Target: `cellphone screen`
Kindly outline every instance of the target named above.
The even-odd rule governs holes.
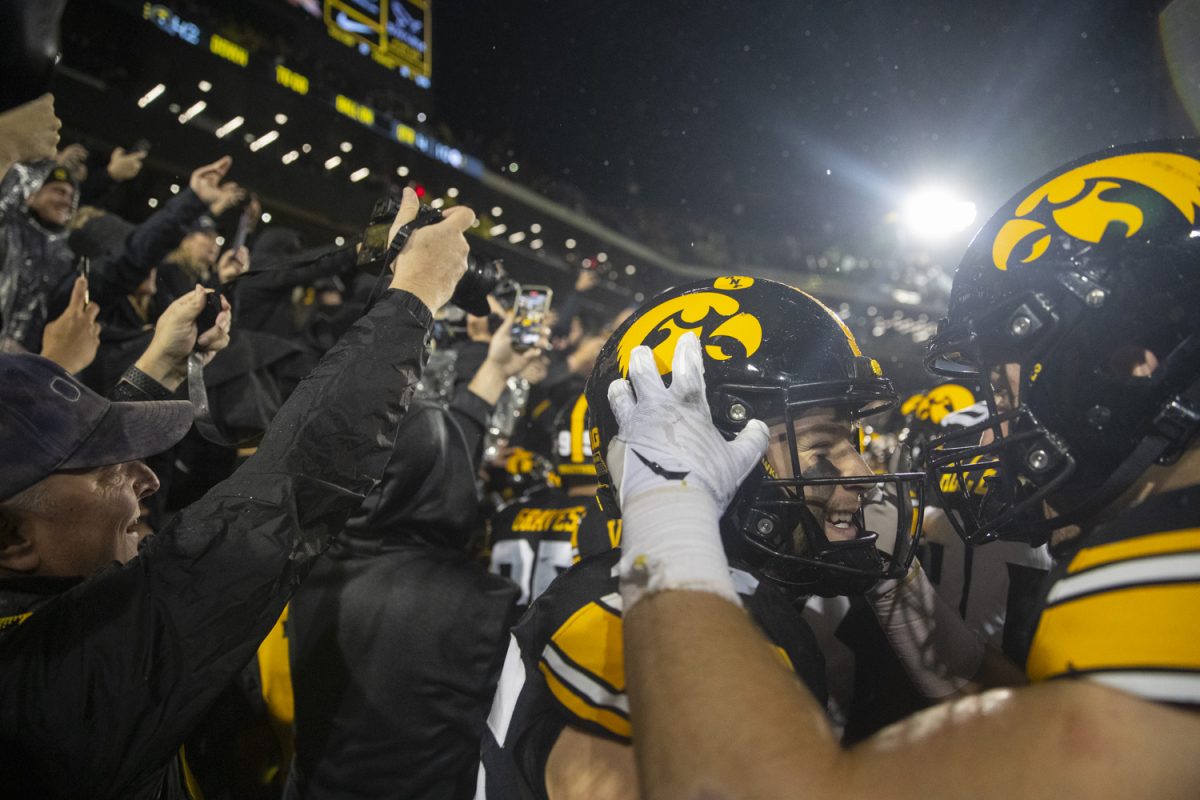
[[[543,286],[527,286],[522,288],[515,305],[516,312],[512,329],[512,337],[515,350],[523,350],[536,346],[540,338],[550,307],[553,291]]]
[[[390,229],[390,222],[388,223],[368,226],[364,231],[361,248],[357,260],[358,265],[366,266],[378,261],[383,258],[389,246],[388,233]]]

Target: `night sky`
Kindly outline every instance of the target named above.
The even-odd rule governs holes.
[[[435,3],[435,86],[439,118],[455,128],[509,141],[523,170],[561,176],[604,204],[622,209],[631,196],[664,211],[767,235],[790,233],[818,243],[867,241],[899,196],[916,184],[932,181],[954,186],[986,216],[1014,191],[1058,163],[1109,144],[1192,132],[1173,94],[1159,47],[1154,0],[921,0],[700,2],[611,0],[603,3],[549,1],[504,3]]]

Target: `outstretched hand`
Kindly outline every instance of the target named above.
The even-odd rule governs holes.
[[[230,305],[224,297],[220,298],[221,309],[212,328],[202,332],[198,331],[197,320],[204,309],[210,292],[198,284],[193,290],[179,297],[167,307],[157,321],[151,343],[135,365],[167,388],[172,390],[182,383],[187,374],[187,361],[194,349],[200,351],[206,364],[221,350],[228,346],[231,315]]]
[[[761,421],[751,420],[733,441],[727,441],[713,424],[705,390],[700,342],[694,333],[686,333],[678,340],[673,357],[671,386],[665,386],[649,347],[635,347],[629,360],[629,380],[614,380],[607,393],[620,430],[610,445],[607,459],[622,507],[636,495],[674,482],[701,486],[722,512],[740,485],[768,447],[768,429]]]
[[[74,374],[86,368],[95,359],[100,342],[100,324],[97,320],[100,310],[98,305],[88,302],[86,278],[78,277],[74,282],[69,303],[64,313],[44,327],[41,355],[57,363],[69,372]]]
[[[729,573],[720,533],[720,517],[739,486],[768,447],[768,428],[754,419],[730,442],[714,426],[706,397],[700,344],[694,333],[681,336],[674,351],[671,386],[665,386],[650,350],[643,346],[633,349],[629,364],[629,380],[613,381],[607,396],[620,430],[607,449],[606,458],[624,521],[619,567],[620,589],[626,612],[644,596],[665,590],[710,591],[738,604],[739,599]]]
[[[450,299],[459,280],[466,270],[469,247],[464,234],[475,221],[474,212],[462,205],[447,210],[440,222],[420,228],[413,233],[395,260],[391,288],[405,290],[422,300],[431,312],[435,312]],[[416,193],[410,188],[405,188],[399,210],[389,231],[388,238],[389,243],[402,226],[416,219],[420,204]]]

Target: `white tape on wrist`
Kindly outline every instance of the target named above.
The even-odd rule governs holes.
[[[638,493],[623,504],[622,555],[619,568],[621,593],[625,611],[645,595],[668,590],[703,591],[719,595],[740,605],[740,600],[733,583],[719,533],[720,510],[707,490],[684,484],[674,484]]]
[[[942,698],[958,692],[977,674],[984,657],[984,643],[968,627],[962,618],[940,598],[918,562],[914,562],[908,574],[903,579],[883,582],[867,593],[867,597],[890,643],[918,690],[928,698]]]

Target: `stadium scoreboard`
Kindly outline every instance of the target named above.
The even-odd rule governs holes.
[[[428,87],[432,69],[431,0],[324,0],[323,17],[330,36],[368,56],[385,68],[398,71],[423,86]]]

